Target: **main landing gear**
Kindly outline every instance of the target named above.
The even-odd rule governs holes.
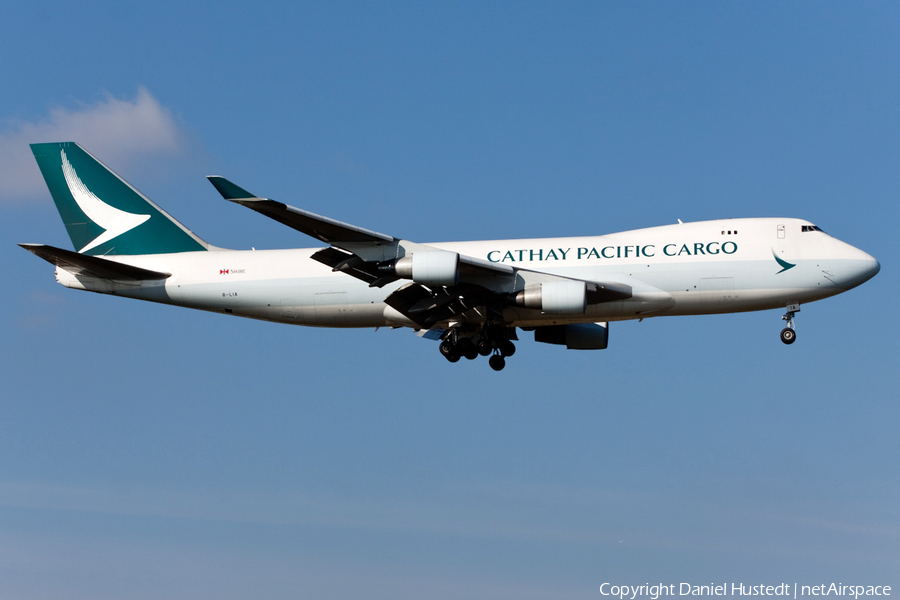
[[[785,344],[790,345],[796,341],[796,334],[793,320],[796,312],[800,311],[800,304],[791,304],[786,307],[787,313],[782,316],[782,320],[786,321],[786,327],[781,331],[780,335],[781,341]]]
[[[501,371],[505,366],[505,358],[513,356],[516,350],[515,345],[510,341],[508,332],[503,326],[493,324],[487,325],[470,337],[462,337],[460,330],[457,328],[449,329],[439,347],[441,354],[449,361],[455,363],[464,357],[468,360],[473,360],[479,356],[490,356],[489,365],[494,371]]]

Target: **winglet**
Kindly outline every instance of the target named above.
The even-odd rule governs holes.
[[[226,200],[231,200],[257,198],[258,197],[221,176],[207,176],[209,181]]]

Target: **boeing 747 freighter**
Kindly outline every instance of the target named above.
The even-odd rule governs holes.
[[[847,291],[872,278],[881,267],[871,255],[829,235],[809,221],[791,218],[751,218],[682,223],[590,237],[419,243],[358,227],[255,195],[220,177],[208,177],[223,198],[251,209],[327,244],[325,248],[247,251],[221,249],[205,242],[74,142],[32,144],[32,150],[76,251],[37,244],[20,244],[24,248],[56,266],[56,280],[66,287],[288,324],[328,327],[410,327],[426,338],[440,339],[440,353],[451,362],[490,355],[489,365],[499,372],[515,351],[518,330],[533,332],[535,341],[563,345],[570,349],[606,349],[610,322],[661,316],[712,314],[785,308],[781,341],[790,345],[797,339],[793,320],[801,305]]]

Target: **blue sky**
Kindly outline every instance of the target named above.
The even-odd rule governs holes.
[[[0,598],[597,598],[600,583],[837,582],[900,586],[900,465],[896,280],[900,140],[900,8],[891,3],[454,3],[27,3],[6,7],[0,38],[4,92],[0,97],[0,253],[7,272],[0,351]],[[579,353],[525,341],[500,375],[483,362],[450,364],[409,331],[292,328],[66,290],[55,283],[51,267],[15,246],[18,241],[71,246],[26,144],[74,138],[206,240],[228,248],[313,247],[311,239],[220,198],[203,176],[220,173],[256,193],[379,231],[422,241],[600,234],[682,221],[751,216],[803,217],[881,260],[882,273],[856,291],[802,307],[794,346],[779,343],[780,311],[612,324],[609,350]]]

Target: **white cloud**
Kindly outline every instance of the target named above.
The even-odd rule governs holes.
[[[10,203],[24,201],[47,195],[43,180],[29,148],[29,143],[75,141],[102,160],[106,157],[114,157],[118,167],[140,157],[179,154],[184,146],[184,136],[169,111],[144,88],[140,88],[133,99],[120,99],[109,96],[93,104],[86,104],[74,109],[58,107],[50,110],[48,116],[36,123],[9,121],[0,133],[0,202]]]

